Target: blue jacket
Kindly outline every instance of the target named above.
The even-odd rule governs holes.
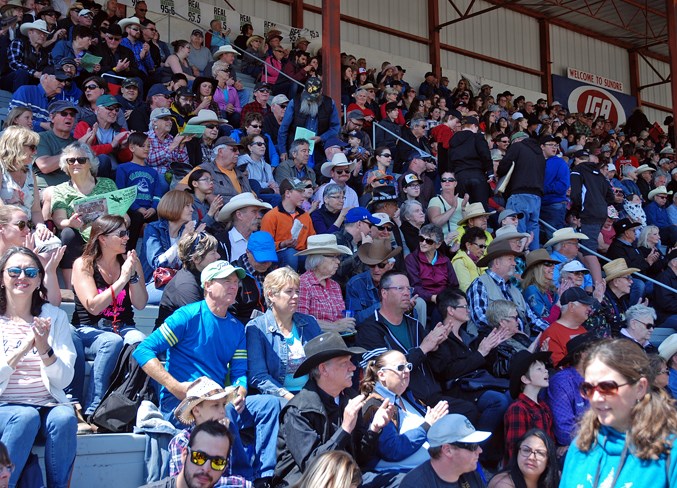
[[[644,209],[647,219],[647,225],[654,225],[660,228],[665,228],[670,227],[671,223],[668,214],[667,209],[658,205],[655,201],[653,201],[645,206]]]
[[[380,301],[377,287],[374,284],[369,270],[351,277],[346,286],[346,308],[354,313],[355,319],[358,324],[366,320],[373,315],[374,311],[380,309]]]
[[[41,84],[36,85],[22,86],[15,91],[9,105],[9,110],[19,107],[25,107],[31,110],[33,114],[33,130],[36,132],[42,132],[46,130],[39,125],[43,122],[51,122],[47,108],[50,101],[47,97],[46,93]]]
[[[280,159],[278,151],[270,135],[266,133],[262,133],[260,135],[266,139],[266,158],[270,163],[271,167],[274,168],[278,166],[280,162]],[[239,143],[244,134],[242,129],[238,129],[230,132],[230,137],[234,139],[234,140]]]
[[[536,285],[529,285],[522,293],[526,302],[534,312],[540,317],[545,318],[549,316],[552,307],[557,300],[557,294],[554,293],[552,301],[547,293],[541,292]]]
[[[139,257],[142,265],[146,282],[147,283],[151,280],[154,270],[159,267],[168,267],[178,269],[181,267],[178,257],[178,242],[172,246],[169,233],[169,222],[163,218],[157,221],[148,223],[144,230],[143,251]],[[167,252],[172,247],[176,248],[173,254],[174,259],[169,259],[173,256],[167,256]],[[181,235],[183,228],[178,232]]]
[[[546,161],[546,165],[544,183],[544,192],[541,204],[548,205],[567,201],[567,192],[570,186],[570,171],[565,160],[557,156],[552,156]]]
[[[274,317],[273,312],[269,309],[266,313],[250,321],[246,327],[246,334],[248,365],[248,384],[263,394],[268,394],[278,397],[284,397],[288,392],[283,386],[287,370],[287,347],[283,347],[285,340]],[[297,327],[303,345],[313,338],[321,334],[322,332],[315,318],[310,315],[299,313],[293,313],[293,324]]]
[[[642,195],[641,191],[636,182],[630,179],[624,179],[620,182],[626,197],[632,194]]]

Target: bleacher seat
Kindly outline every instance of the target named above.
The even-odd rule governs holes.
[[[659,328],[654,329],[650,339],[650,341],[653,345],[657,347],[669,336],[677,332],[671,328]]]
[[[12,98],[12,93],[4,90],[0,90],[0,128],[2,128],[7,117],[9,110],[9,104]]]

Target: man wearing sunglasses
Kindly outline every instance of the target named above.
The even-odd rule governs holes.
[[[51,129],[40,133],[40,141],[37,148],[35,164],[36,168],[36,179],[40,189],[68,181],[68,176],[59,168],[59,160],[63,149],[76,140],[72,135],[78,110],[71,101],[53,101],[48,108],[51,125]],[[91,136],[91,132],[86,135]]]
[[[45,67],[39,78],[38,85],[26,84],[18,88],[14,93],[9,105],[9,110],[19,107],[29,108],[33,113],[33,130],[39,133],[50,130],[50,124],[48,107],[51,100],[55,99],[57,95],[61,93],[65,85],[65,83],[69,78],[67,74],[60,69],[56,70],[51,67]]]
[[[183,451],[181,456],[183,467],[178,476],[166,478],[160,481],[146,485],[140,488],[212,488],[220,482],[221,477],[227,466],[232,443],[232,436],[227,427],[217,420],[209,420],[199,425],[193,430],[188,445]],[[239,486],[241,485],[228,484],[228,486]]]
[[[356,192],[347,184],[355,167],[355,163],[348,160],[344,153],[335,153],[331,160],[324,163],[321,168],[321,172],[324,177],[331,178],[329,182],[324,184],[317,189],[313,197],[314,201],[324,202],[323,197],[324,189],[328,183],[332,183],[336,184],[343,188],[345,197],[344,208],[351,208],[359,206],[359,200]]]
[[[241,117],[244,121],[249,113],[258,113],[264,118],[270,111],[268,104],[268,100],[270,97],[271,91],[271,87],[268,83],[260,82],[255,85],[253,96],[254,100],[243,107],[242,106]]]

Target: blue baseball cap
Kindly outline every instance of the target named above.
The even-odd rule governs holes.
[[[257,262],[278,262],[278,257],[276,252],[274,239],[270,233],[263,231],[258,231],[251,234],[248,241],[247,248],[252,254]]]
[[[323,144],[324,148],[328,148],[332,147],[337,146],[343,149],[344,148],[348,146],[348,144],[339,138],[335,136],[328,138],[327,141]]]
[[[149,89],[147,96],[147,98],[149,101],[151,97],[157,95],[171,96],[171,92],[166,88],[164,84],[159,83],[154,85]]]
[[[353,223],[361,221],[369,221],[371,224],[376,225],[380,224],[380,219],[375,218],[366,208],[362,207],[355,207],[347,212],[345,219],[345,223]]]

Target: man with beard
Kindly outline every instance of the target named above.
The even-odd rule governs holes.
[[[117,24],[126,32],[126,36],[121,41],[120,45],[129,49],[133,52],[136,61],[139,69],[147,79],[154,72],[155,66],[150,51],[150,46],[148,42],[144,42],[142,38],[141,23],[137,17],[133,17],[123,19]]]
[[[287,157],[287,148],[294,140],[297,127],[303,127],[315,133],[313,140],[315,144],[313,155],[316,159],[313,164],[319,164],[324,153],[322,145],[331,137],[337,136],[340,128],[340,121],[338,111],[332,99],[322,94],[322,81],[316,77],[310,77],[306,83],[303,92],[295,96],[289,103],[280,127],[278,135],[278,151],[283,162]]]
[[[291,55],[281,71],[288,76],[278,76],[274,89],[274,94],[284,94],[294,98],[297,93],[297,84],[292,82],[289,77],[301,83],[305,83],[308,79],[309,73],[312,68],[308,63],[309,54],[303,51],[296,50]]]
[[[194,95],[190,89],[186,88],[180,88],[175,92],[174,101],[170,107],[172,119],[172,128],[170,133],[173,137],[184,128],[190,115],[193,113],[193,103]]]

